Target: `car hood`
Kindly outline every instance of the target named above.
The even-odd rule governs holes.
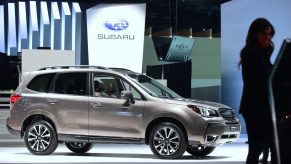
[[[215,109],[224,108],[229,108],[230,110],[230,107],[222,104],[208,101],[202,101],[191,99],[180,98],[177,98],[173,99],[165,99],[166,102],[170,104],[185,105],[198,105],[210,108],[217,108]]]

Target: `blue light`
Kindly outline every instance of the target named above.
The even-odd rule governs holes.
[[[25,2],[19,2],[19,14],[18,23],[19,21],[18,30],[18,52],[21,52],[21,49],[26,48],[28,48],[28,36],[27,25],[26,8]]]
[[[69,41],[72,40],[72,21],[71,14],[69,6],[67,2],[62,2],[62,15],[61,22],[62,20],[61,35],[61,50],[71,50],[72,48],[72,42]]]
[[[47,4],[46,2],[41,2],[41,11],[42,19],[44,24],[49,24],[50,20],[49,22],[49,18]]]
[[[48,12],[47,3],[45,2],[41,2],[41,8],[40,25],[40,45],[41,47],[45,46],[46,47],[50,47],[50,24]]]
[[[29,38],[29,47],[30,49],[37,48],[39,45],[39,36],[38,29],[39,31],[38,26],[38,19],[37,15],[36,2],[34,1],[30,1],[30,21]]]
[[[61,23],[59,10],[57,2],[52,2],[51,5],[51,49],[60,49],[61,47]]]
[[[4,6],[2,5],[0,5],[0,52],[3,52],[4,54],[5,50],[5,35],[4,20]]]
[[[15,4],[13,3],[8,3],[8,36],[7,53],[9,55],[16,55],[17,51],[17,45],[16,36],[16,32],[15,9]]]
[[[52,11],[52,17],[55,19],[60,19],[60,16],[57,2],[53,2],[51,3]]]
[[[81,10],[79,4],[74,2],[73,4],[72,2],[72,50],[75,51],[75,63],[76,65],[80,65],[81,59],[80,60],[81,52],[81,18]]]

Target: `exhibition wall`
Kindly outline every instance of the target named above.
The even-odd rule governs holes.
[[[74,65],[75,63],[75,53],[74,51],[66,50],[37,50],[33,49],[31,50],[27,49],[23,49],[22,52],[22,74],[26,73],[27,72],[35,71],[41,68],[53,66],[68,65]]]
[[[25,2],[23,1],[16,1],[1,5],[0,3],[0,52],[6,53],[9,56],[15,56],[22,52],[22,49],[32,49],[43,48],[55,50],[73,50],[76,54],[76,64],[80,64],[81,56],[81,9],[78,2],[62,2],[30,1]]]
[[[229,2],[228,2],[221,5],[221,65],[222,65],[221,69],[222,73],[221,102],[230,106],[234,109],[238,111],[239,106],[240,102],[243,84],[242,82],[241,69],[237,68],[240,60],[240,51],[245,44],[246,37],[248,29],[250,25],[256,18],[261,17],[267,18],[273,25],[276,32],[273,41],[275,45],[275,49],[272,56],[272,63],[277,55],[284,38],[291,37],[291,23],[290,18],[291,12],[290,8],[291,4],[291,1],[287,0],[255,0],[257,1],[249,0],[234,0]],[[244,123],[242,127],[242,132],[246,133]],[[244,121],[240,115],[240,119],[243,124]]]
[[[192,60],[191,91],[191,98],[201,100],[220,102],[220,92],[221,78],[220,44],[220,38],[195,37],[195,42],[189,58]],[[170,62],[160,61],[158,60],[153,41],[151,37],[146,36],[144,43],[143,68],[143,72],[146,72],[146,66],[151,65],[159,65],[170,64]]]

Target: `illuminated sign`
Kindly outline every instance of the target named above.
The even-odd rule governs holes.
[[[87,25],[88,47],[89,65],[96,65],[108,67],[116,67],[129,69],[141,73],[142,71],[143,49],[144,40],[145,18],[146,5],[141,3],[137,4],[101,4],[87,10]],[[127,63],[130,61],[130,64]]]
[[[123,30],[127,28],[129,24],[127,23],[129,22],[123,19],[115,19],[113,20],[108,20],[104,22],[105,27],[109,29],[109,30],[118,31]]]
[[[117,18],[119,19],[108,20],[104,22],[104,26],[108,29],[114,31],[121,31],[127,29],[129,25],[128,21],[125,20],[125,19]],[[98,34],[98,39],[111,39],[128,40],[134,40],[135,36],[134,35],[130,35],[114,34]]]

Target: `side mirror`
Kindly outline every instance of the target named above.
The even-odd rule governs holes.
[[[133,95],[131,91],[121,91],[121,97],[122,99],[126,99],[125,103],[122,105],[127,106],[129,106],[131,101],[132,104],[136,103],[135,102],[134,98],[133,100]]]

